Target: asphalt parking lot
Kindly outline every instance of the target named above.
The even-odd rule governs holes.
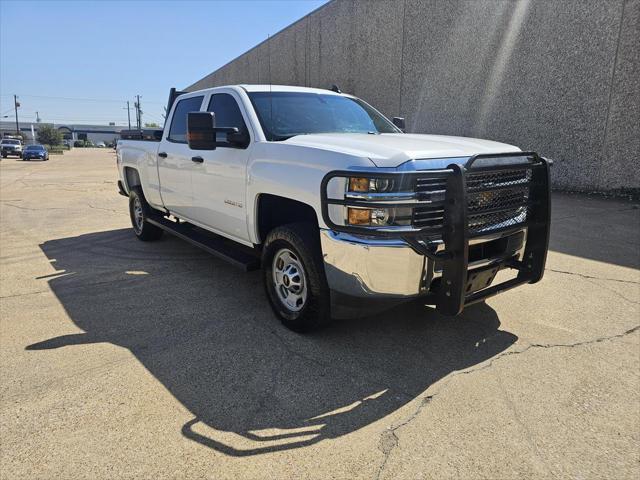
[[[537,285],[520,287],[467,310],[458,318],[445,318],[416,303],[374,317],[341,322],[313,335],[301,336],[283,329],[268,307],[258,271],[247,275],[169,235],[156,243],[137,242],[130,230],[126,199],[116,193],[115,154],[109,149],[76,149],[45,162],[23,162],[10,159],[0,161],[0,363],[0,478],[43,478],[411,478],[512,479],[521,478],[640,478],[640,211],[634,203],[564,194],[554,194],[551,248],[544,280]]]

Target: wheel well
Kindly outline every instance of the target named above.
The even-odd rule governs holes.
[[[257,207],[257,221],[259,242],[263,243],[269,233],[272,229],[285,224],[301,222],[311,222],[317,226],[318,222],[315,210],[307,204],[287,198],[269,194],[263,194],[259,196]]]
[[[131,190],[134,187],[141,185],[139,174],[137,170],[133,168],[129,167],[124,168],[125,177],[127,185],[127,190]]]

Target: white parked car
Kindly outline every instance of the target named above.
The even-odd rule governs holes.
[[[0,153],[3,159],[10,156],[22,157],[22,153],[23,149],[22,141],[18,139],[8,138],[4,138],[0,140]]]
[[[244,269],[262,268],[266,291],[273,310],[287,327],[303,332],[324,325],[331,318],[361,314],[418,297],[447,315],[459,314],[463,308],[509,288],[541,280],[547,255],[549,227],[549,164],[546,159],[507,144],[471,138],[403,133],[404,119],[389,120],[364,101],[338,91],[284,86],[234,85],[170,96],[168,121],[163,132],[157,132],[158,141],[129,139],[118,141],[117,154],[120,193],[128,196],[133,229],[139,240],[156,240],[167,230]],[[498,270],[513,271],[512,278],[493,286]]]
[[[101,148],[105,148],[106,146],[105,142],[98,142],[97,144],[96,142],[96,147]]]

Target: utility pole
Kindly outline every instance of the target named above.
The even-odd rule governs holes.
[[[18,101],[17,100],[17,95],[14,95],[14,103],[15,113],[16,131],[17,135],[20,135],[19,123],[18,118],[18,108],[20,105]]]
[[[137,124],[138,130],[141,130],[142,124],[142,113],[140,102],[140,95],[136,95],[137,101],[135,105],[137,109]]]
[[[131,129],[130,110],[130,103],[131,102],[127,101],[127,105],[128,121],[128,127],[130,131]]]

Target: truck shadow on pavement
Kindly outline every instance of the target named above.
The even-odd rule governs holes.
[[[271,312],[263,291],[260,272],[245,274],[169,236],[156,243],[138,242],[128,228],[48,241],[40,246],[59,275],[44,277],[74,323],[86,333],[58,337],[27,346],[27,350],[44,350],[105,342],[127,348],[158,381],[195,416],[182,427],[183,436],[230,456],[246,456],[301,447],[353,432],[392,413],[424,394],[427,388],[450,373],[472,367],[509,348],[518,337],[502,330],[496,312],[486,305],[472,306],[459,318],[446,318],[418,303],[407,304],[374,317],[337,322],[325,330],[304,337],[284,329]]]

